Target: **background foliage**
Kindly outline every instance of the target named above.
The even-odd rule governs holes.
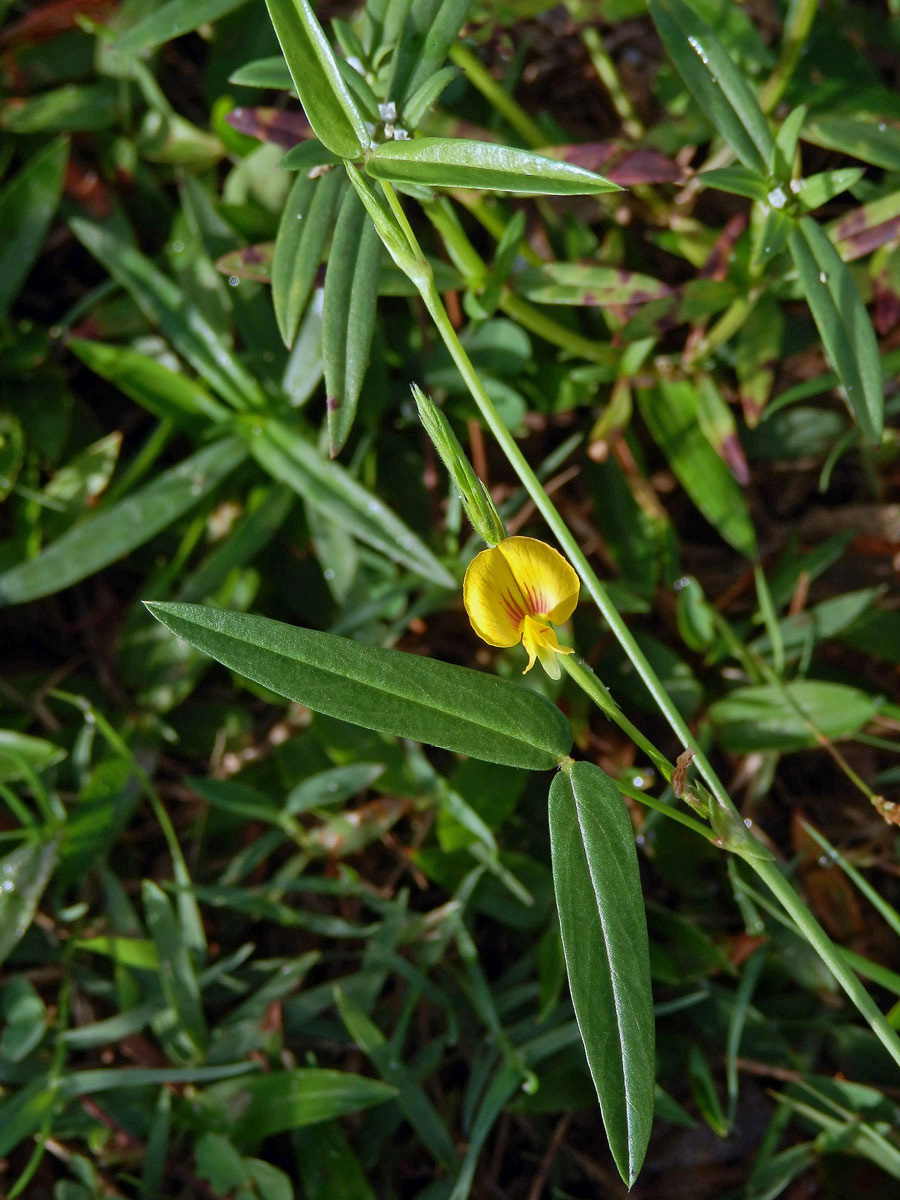
[[[394,181],[458,334],[487,391],[741,810],[896,1026],[900,1023],[896,811],[900,615],[896,609],[900,158],[897,25],[891,5],[612,0],[587,5],[371,3],[363,13],[317,5],[330,44],[289,0],[226,0],[55,0],[36,5],[3,2],[0,215],[0,593],[5,631],[0,700],[0,1018],[0,1155],[10,1196],[422,1197],[622,1195],[568,993],[563,952],[579,913],[553,904],[546,770],[568,747],[562,729],[540,742],[549,699],[568,716],[580,764],[553,782],[554,853],[571,833],[570,804],[598,762],[630,801],[645,897],[657,1031],[656,1122],[637,1196],[893,1195],[900,1172],[896,1068],[793,923],[743,863],[640,801],[678,802],[641,749],[590,708],[571,682],[529,678],[517,746],[472,699],[491,762],[456,755],[470,729],[417,725],[445,751],[348,724],[338,659],[322,712],[280,699],[291,684],[242,658],[221,667],[151,617],[141,601],[222,607],[241,632],[257,628],[248,611],[294,625],[316,671],[328,657],[309,629],[415,654],[419,672],[442,660],[519,681],[522,650],[496,653],[476,641],[459,603],[462,572],[476,547],[415,412],[412,380],[438,399],[513,531],[548,536],[520,484],[493,447],[463,378],[339,165],[376,140],[365,178]],[[673,760],[682,750],[605,623],[584,603],[574,615],[574,643],[642,731]],[[331,83],[299,108],[279,39],[298,83],[321,69]],[[586,187],[588,169],[624,188]]]

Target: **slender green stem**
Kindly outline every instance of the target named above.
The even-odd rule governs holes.
[[[761,295],[760,289],[753,289],[735,300],[706,334],[692,346],[690,354],[684,357],[683,363],[687,367],[707,357],[722,345],[729,341],[746,322]]]
[[[604,45],[598,29],[592,25],[582,29],[581,37],[597,75],[608,94],[616,111],[622,122],[622,128],[628,138],[639,141],[644,135],[644,129],[622,85],[614,64]]]
[[[847,963],[841,950],[835,945],[774,861],[745,859],[770,890],[835,977],[895,1061],[900,1065],[900,1041],[883,1014]]]
[[[764,113],[772,113],[787,88],[809,35],[810,30],[818,8],[817,0],[792,0],[785,22],[780,57],[771,75],[764,86],[759,96],[759,103]]]
[[[673,765],[625,715],[616,704],[606,687],[584,660],[576,655],[561,655],[560,659],[563,668],[573,681],[592,699],[599,709],[625,733],[650,759],[668,782],[671,778],[674,770]]]
[[[620,352],[609,343],[595,341],[573,331],[549,317],[537,307],[506,288],[500,300],[500,308],[520,325],[574,356],[581,357],[591,362],[610,368],[611,374],[610,378],[614,378],[621,356]]]
[[[501,114],[531,148],[546,146],[549,137],[534,120],[525,112],[514,98],[498,83],[473,52],[462,41],[457,41],[450,50],[450,59],[462,69],[471,83],[488,101],[493,109]]]
[[[688,828],[712,844],[717,844],[717,839],[710,829],[701,822],[672,805],[668,804],[652,795],[628,784],[619,779],[614,779],[615,786],[624,795],[672,820]]]

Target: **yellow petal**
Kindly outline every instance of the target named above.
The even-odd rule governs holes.
[[[561,669],[558,655],[574,653],[572,648],[560,645],[553,629],[547,624],[528,616],[524,620],[522,643],[529,657],[529,662],[522,674],[527,673],[533,666],[536,658],[540,661],[543,668],[552,679],[560,679]]]
[[[571,616],[577,603],[580,584],[576,572],[562,555],[544,542],[529,537],[515,536],[502,540],[495,549],[504,557],[525,599],[528,613],[548,618],[555,624],[562,624]]]
[[[521,638],[522,623],[527,612],[527,605],[514,575],[500,548],[509,538],[497,546],[484,550],[471,561],[465,575],[463,591],[464,605],[476,634],[489,644],[502,647],[514,646]]]

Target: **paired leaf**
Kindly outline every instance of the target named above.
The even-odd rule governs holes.
[[[366,165],[367,174],[377,178],[406,185],[421,185],[429,187],[472,188],[531,194],[581,195],[620,190],[618,186],[586,169],[520,149],[475,140],[426,137],[407,141],[390,141],[378,146]]]
[[[847,402],[862,433],[871,443],[879,442],[883,428],[884,414],[882,373],[877,341],[859,292],[849,270],[825,232],[812,218],[803,217],[788,237],[788,244],[798,275],[827,354],[837,373],[846,394]]]
[[[766,120],[750,87],[714,32],[690,5],[681,0],[649,0],[649,9],[660,36],[676,68],[707,118],[745,166],[766,175],[774,157],[775,145]]]
[[[51,544],[36,557],[18,564],[0,576],[0,606],[22,603],[55,593],[85,578],[145,543],[176,520],[216,488],[222,481],[246,456],[245,446],[235,439],[224,439],[192,455],[125,499],[79,523]]]
[[[301,103],[312,128],[321,142],[332,152],[342,158],[356,160],[370,147],[371,139],[363,118],[338,66],[334,53],[318,21],[308,0],[266,0],[269,13]]]
[[[395,56],[392,76],[388,95],[398,99],[402,111],[415,92],[432,80],[443,64],[467,17],[472,0],[414,0],[409,6],[409,12]],[[389,8],[384,36],[390,40],[392,20],[390,8],[402,15],[404,4],[393,3]]]
[[[0,316],[5,314],[27,276],[39,252],[60,200],[68,157],[68,141],[60,139],[39,150],[0,193],[0,228],[3,232],[0,242]]]
[[[571,728],[562,713],[545,698],[520,686],[480,672],[251,615],[175,603],[146,602],[151,613],[178,636],[222,662],[225,666],[285,697],[317,711],[366,728],[435,745],[493,762],[535,769],[553,768],[571,747]]]
[[[595,765],[579,761],[556,775],[549,794],[549,816],[554,884],[572,1000],[599,1101],[609,1144],[620,1175],[629,1187],[634,1183],[644,1159],[652,1124],[655,1084],[654,1025],[648,937],[633,829],[624,801],[612,780]]]
[[[332,229],[335,209],[345,181],[343,172],[334,170],[318,180],[312,180],[301,174],[293,185],[282,214],[275,246],[271,277],[274,309],[282,339],[288,348],[292,347],[300,321],[316,280],[325,244]]]
[[[346,189],[337,220],[324,287],[322,341],[326,391],[327,422],[331,457],[340,452],[350,432],[368,364],[377,308],[377,278],[382,249],[381,240],[357,193],[352,189]]]

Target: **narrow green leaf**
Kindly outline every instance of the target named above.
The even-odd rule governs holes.
[[[858,689],[841,684],[812,680],[795,680],[781,686],[765,685],[739,688],[710,706],[707,716],[715,727],[723,749],[740,753],[769,750],[789,751],[816,747],[819,740],[804,716],[829,740],[839,740],[859,732],[875,715],[879,708],[879,699]]]
[[[697,1045],[692,1045],[689,1057],[688,1070],[692,1093],[703,1118],[717,1136],[726,1137],[729,1130],[729,1124],[722,1107],[709,1064],[703,1053]]]
[[[883,430],[884,412],[882,374],[877,341],[859,292],[849,270],[825,232],[812,218],[803,217],[788,237],[788,245],[825,350],[841,381],[848,404],[863,435],[873,444],[879,441]]]
[[[66,752],[60,747],[45,739],[22,733],[12,729],[0,729],[0,782],[11,782],[26,778],[28,768],[40,772],[61,761],[66,757]]]
[[[232,1141],[256,1143],[277,1133],[307,1125],[311,1125],[393,1099],[397,1090],[380,1081],[336,1070],[300,1068],[245,1076],[206,1087],[194,1100],[197,1110],[207,1116],[210,1122],[223,1123]]]
[[[649,10],[666,49],[688,88],[693,94],[705,116],[746,167],[767,175],[769,163],[773,161],[775,145],[766,120],[751,88],[709,25],[683,0],[649,0]]]
[[[655,390],[638,390],[637,395],[641,413],[654,439],[668,459],[677,478],[702,514],[732,546],[751,559],[756,558],[756,540],[746,496],[722,459],[706,439],[699,424],[697,391],[692,383],[685,381],[662,381]]]
[[[379,235],[356,192],[349,188],[345,193],[337,219],[324,288],[322,339],[327,399],[326,403],[330,453],[333,458],[340,452],[350,432],[368,364],[377,307],[377,276],[382,247]]]
[[[456,587],[456,581],[417,535],[390,509],[359,483],[338,463],[324,459],[307,439],[279,422],[270,420],[263,426],[261,435],[252,435],[248,446],[255,459],[270,475],[288,485],[312,507],[320,511],[356,538],[435,583],[450,588]]]
[[[316,181],[301,174],[294,183],[283,211],[275,245],[271,279],[274,309],[282,339],[288,348],[292,346],[302,316],[315,282],[325,244],[332,229],[337,202],[345,183],[344,173],[335,169]]]
[[[404,126],[411,132],[417,129],[437,101],[444,90],[460,73],[456,66],[448,66],[438,71],[430,77],[404,102],[401,115]]]
[[[116,282],[126,289],[149,321],[159,326],[163,333],[209,385],[225,400],[240,409],[265,405],[265,397],[258,383],[237,360],[230,348],[197,310],[187,307],[181,289],[133,246],[108,229],[76,217],[71,223],[72,230],[89,251],[106,269]]]
[[[27,276],[39,252],[60,200],[68,157],[68,140],[60,138],[39,151],[0,192],[0,228],[2,235],[0,242],[0,316],[5,314]]]
[[[874,117],[836,115],[832,116],[822,115],[804,125],[804,140],[812,144],[840,152],[889,171],[900,171],[900,128],[896,123],[889,124]]]
[[[834,197],[851,188],[866,174],[863,168],[849,167],[822,172],[808,177],[800,181],[802,188],[798,194],[798,203],[803,211],[809,212],[825,204]]]
[[[408,185],[496,190],[525,194],[549,194],[566,195],[595,194],[620,190],[617,185],[586,169],[520,149],[474,140],[427,137],[406,141],[389,141],[378,146],[366,165],[366,171],[373,177]]]
[[[770,186],[765,178],[755,170],[735,164],[727,167],[701,172],[697,177],[697,181],[705,186],[746,197],[754,200],[765,201],[770,190]]]
[[[106,130],[121,122],[124,115],[120,108],[121,96],[117,81],[108,79],[94,84],[81,84],[71,83],[29,96],[7,99],[0,110],[0,127],[7,133],[32,135],[57,133],[96,132]]]
[[[395,53],[393,71],[388,95],[396,98],[402,110],[407,100],[438,72],[465,22],[471,5],[471,0],[413,0]],[[402,11],[402,5],[393,6]]]
[[[225,439],[205,448],[161,474],[152,482],[121,501],[79,523],[51,544],[36,557],[18,564],[0,576],[0,606],[22,603],[57,592],[87,577],[142,545],[171,524],[216,488],[222,481],[246,456],[245,446],[237,439]]]
[[[131,55],[157,46],[196,30],[202,25],[214,21],[245,4],[249,0],[170,0],[131,28],[115,45],[116,52],[125,55]]]
[[[384,1081],[397,1089],[396,1101],[411,1125],[437,1162],[452,1171],[457,1165],[456,1149],[445,1124],[431,1100],[408,1066],[399,1059],[395,1049],[350,995],[338,988],[335,993],[338,1010],[348,1032],[360,1050],[369,1057]]]
[[[609,307],[637,305],[671,295],[672,289],[653,277],[613,267],[597,266],[592,264],[558,262],[544,264],[538,268],[524,268],[514,276],[514,285],[517,293],[536,303],[558,305]]]
[[[56,864],[58,853],[58,840],[32,841],[16,849],[3,860],[0,869],[0,964],[4,961],[32,923],[41,897]],[[0,1126],[4,1122],[0,1114]]]
[[[794,108],[783,121],[775,136],[775,152],[769,164],[770,170],[777,179],[790,180],[799,136],[807,115],[808,107],[803,104]]]
[[[269,13],[301,103],[312,128],[321,142],[335,154],[343,158],[358,160],[371,145],[371,139],[363,118],[341,74],[332,49],[318,21],[308,0],[266,0]]]
[[[129,347],[83,339],[73,338],[68,341],[68,348],[91,370],[117,387],[126,395],[161,420],[170,420],[177,426],[198,430],[229,417],[229,412],[196,382]]]
[[[549,815],[554,885],[571,994],[613,1158],[624,1181],[630,1188],[640,1171],[651,1131],[655,1088],[654,1024],[648,939],[633,828],[626,806],[614,782],[599,768],[584,761],[558,772],[549,791]]]
[[[228,82],[234,85],[258,88],[290,90],[293,84],[289,68],[281,54],[261,59],[257,59],[245,64],[230,75]]]
[[[159,978],[163,993],[174,1014],[174,1023],[166,1025],[167,1046],[176,1049],[185,1062],[194,1062],[200,1057],[207,1041],[207,1033],[199,989],[183,935],[171,904],[161,889],[151,880],[143,880],[142,894],[147,926],[159,955]]]
[[[569,751],[572,730],[562,713],[545,698],[518,685],[480,672],[279,622],[262,617],[178,603],[145,602],[151,613],[177,635],[237,672],[282,695],[317,711],[367,728],[439,746],[490,761],[534,769],[551,769]]]

